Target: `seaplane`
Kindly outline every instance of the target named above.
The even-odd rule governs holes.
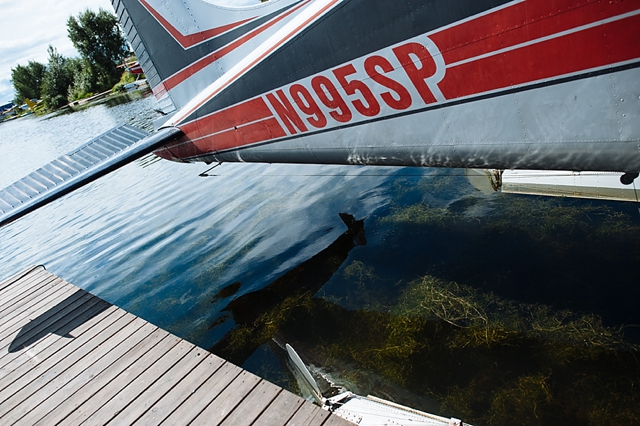
[[[125,124],[112,129],[0,191],[0,225],[4,225],[150,152],[164,159],[188,163],[259,162],[436,167],[449,167],[499,171],[569,173],[572,179],[581,173],[614,174],[625,184],[633,184],[640,170],[640,0],[407,0],[273,0],[246,7],[225,7],[208,0],[112,0],[114,10],[164,115],[152,135]]]

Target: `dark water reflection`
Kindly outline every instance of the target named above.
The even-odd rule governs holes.
[[[29,264],[43,263],[56,274],[156,324],[236,362],[270,380],[295,390],[296,385],[283,366],[276,342],[291,341],[303,358],[338,384],[479,424],[640,424],[640,368],[637,360],[640,289],[635,272],[640,258],[640,220],[636,205],[481,193],[473,188],[459,170],[238,164],[223,164],[209,179],[196,176],[208,167],[158,161],[150,155],[0,230],[0,274],[6,277]],[[5,185],[121,121],[148,127],[155,117],[150,99],[118,105],[105,105],[48,120],[26,119],[0,125],[1,184]]]
[[[238,365],[243,365],[258,347],[269,342],[277,332],[278,318],[287,317],[287,311],[299,305],[303,299],[312,298],[332,277],[342,265],[354,247],[367,245],[364,229],[364,220],[357,220],[351,215],[341,212],[340,217],[348,229],[326,248],[293,268],[271,283],[262,288],[232,299],[222,310],[223,314],[230,313],[236,326],[211,347],[209,350]],[[241,286],[236,282],[224,288],[214,297],[214,302],[235,294]],[[216,319],[210,328],[217,326],[228,318],[226,314]],[[274,320],[266,320],[265,317],[275,316]]]

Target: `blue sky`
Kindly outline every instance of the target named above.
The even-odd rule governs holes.
[[[87,8],[96,11],[101,8],[114,13],[110,0],[0,0],[0,25],[3,35],[0,39],[0,105],[11,101],[15,95],[10,81],[12,68],[18,64],[26,65],[31,59],[45,64],[48,58],[47,51],[48,45],[53,45],[64,56],[71,57],[79,55],[67,37],[66,21],[70,15],[76,16]],[[212,0],[213,3],[239,6],[258,3],[257,0]]]

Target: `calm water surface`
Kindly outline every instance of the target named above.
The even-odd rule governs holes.
[[[291,342],[318,375],[324,375],[332,383],[479,424],[640,424],[640,370],[637,360],[640,288],[636,271],[640,258],[640,219],[636,205],[481,193],[470,185],[461,170],[286,165],[224,164],[215,170],[216,177],[197,177],[207,166],[171,163],[148,156],[0,229],[0,276],[6,277],[31,264],[43,264],[53,273],[115,304],[295,392],[298,387],[284,365],[279,343]],[[156,117],[152,98],[117,105],[101,105],[83,111],[51,118],[29,117],[0,125],[0,186],[4,186],[122,121],[150,130]]]

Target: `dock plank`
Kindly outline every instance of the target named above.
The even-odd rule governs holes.
[[[345,425],[349,423],[274,385],[220,358],[80,289],[39,267],[30,267],[1,282],[0,307],[0,424],[37,425],[169,424],[244,425]]]
[[[217,404],[216,399],[242,372],[242,369],[230,363],[226,363],[214,373],[204,384],[188,397],[186,401],[167,418],[161,423],[169,425],[183,423],[187,424],[190,422],[211,403]]]
[[[206,357],[203,350],[195,347],[181,359],[156,381],[143,392],[139,393],[135,400],[116,416],[111,420],[116,424],[132,424],[153,406],[158,400],[164,396],[181,381],[187,377],[189,373],[201,363]]]
[[[39,285],[28,291],[18,294],[13,298],[7,301],[0,306],[0,315],[3,319],[0,323],[1,328],[5,322],[13,317],[15,311],[34,303],[36,301],[46,297],[47,293],[58,287],[54,287],[58,283],[62,284],[63,280],[45,275]]]
[[[61,285],[62,281],[60,279],[58,282],[52,281],[51,284],[43,288],[36,290],[34,297],[24,301],[24,303],[16,304],[8,307],[1,313],[0,328],[0,342],[17,329],[22,327],[26,317],[26,322],[36,317],[32,312],[38,309],[38,305],[44,305],[49,306],[49,300],[64,293],[68,293],[69,289]]]
[[[51,354],[59,350],[72,340],[64,335],[50,334],[42,339],[26,350],[5,353],[0,359],[0,381],[8,374],[25,363],[37,363],[41,362]],[[70,334],[80,335],[93,325],[114,312],[118,309],[104,301],[101,301],[80,315],[73,318],[67,325],[70,330]]]
[[[311,404],[303,404],[295,414],[286,424],[288,426],[318,426],[323,424],[330,415],[328,411],[323,410],[319,407]],[[349,422],[344,424],[350,424]]]
[[[46,280],[56,279],[44,270],[37,270],[24,277],[20,282],[19,286],[8,284],[4,287],[0,283],[0,288],[2,288],[0,295],[0,311],[5,306],[23,297],[27,297],[35,290],[43,286]]]
[[[200,413],[190,424],[195,426],[202,425],[206,425],[213,426],[221,423],[246,397],[258,384],[262,379],[245,371],[243,371],[225,390],[219,397],[215,399],[215,403],[211,404]]]
[[[18,273],[0,283],[0,305],[2,305],[7,296],[15,294],[19,292],[24,292],[29,290],[32,284],[32,280],[39,278],[51,276],[44,268],[36,266],[37,267],[32,267]],[[20,282],[19,286],[13,285],[18,282]]]
[[[83,424],[106,424],[123,411],[142,393],[162,377],[165,372],[172,367],[193,349],[193,345],[183,341],[181,341],[161,357],[157,362],[152,365],[120,391],[116,396],[104,404],[86,420]]]
[[[220,424],[226,426],[247,426],[252,425],[254,421],[261,413],[265,411],[272,402],[272,401],[284,390],[262,379],[257,385],[242,402],[242,410],[235,410]]]
[[[113,347],[103,345],[100,351],[96,350],[86,357],[76,363],[62,375],[58,377],[55,384],[42,389],[31,396],[30,399],[37,399],[42,401],[38,406],[38,410],[32,410],[20,420],[28,424],[34,424],[56,408],[60,404],[65,401],[95,376],[102,372],[130,350],[140,341],[152,333],[157,327],[138,318],[141,324],[136,324],[136,319],[130,323],[112,338],[117,339],[119,334],[128,334],[123,340]]]
[[[0,281],[0,290],[4,290],[6,286],[7,287],[11,285],[28,275],[32,274],[34,269],[40,269],[43,267],[32,265],[31,266],[21,271],[16,272],[15,274]]]
[[[0,423],[6,423],[10,424],[8,419],[18,419],[24,415],[28,410],[32,409],[36,400],[31,397],[34,393],[54,380],[77,362],[103,343],[118,331],[132,321],[133,316],[125,314],[94,337],[80,346],[73,352],[73,356],[65,356],[56,363],[48,368],[43,367],[44,363],[37,365],[37,367],[25,374],[30,379],[25,386],[22,380],[22,377],[7,388],[3,392],[9,389],[10,401],[5,400],[0,405]]]
[[[46,309],[53,306],[52,301],[60,302],[66,296],[73,293],[74,290],[64,285],[62,279],[54,279],[48,286],[47,290],[32,300],[28,303],[22,303],[16,306],[13,306],[2,315],[4,320],[0,325],[0,339],[3,339],[18,328],[22,327],[26,321],[27,323],[30,317],[34,318],[41,313],[46,312]],[[43,309],[40,313],[39,309]]]
[[[49,409],[41,419],[34,423],[36,425],[46,425],[57,424],[68,416],[82,404],[88,400],[104,386],[115,379],[123,370],[148,352],[167,336],[167,333],[157,327],[147,336],[134,342],[135,346],[130,350],[121,356],[112,364],[108,366],[99,372],[92,371],[85,373],[83,372],[84,377],[79,378],[76,383],[82,385],[73,389],[69,388],[65,390],[64,398],[58,402],[56,406]],[[148,323],[146,326],[156,327]]]
[[[33,358],[8,373],[0,383],[0,403],[11,396],[12,393],[23,387],[40,374],[54,367],[62,360],[67,357],[73,357],[74,351],[82,346],[84,342],[89,341],[95,336],[99,334],[110,325],[125,315],[123,311],[119,310],[115,310],[80,335],[74,339],[66,339],[59,344],[54,344],[43,350],[38,358]]]
[[[91,294],[84,292],[77,292],[72,295],[46,312],[47,316],[41,315],[37,318],[21,328],[20,332],[15,336],[10,344],[8,352],[15,352],[34,343],[47,335],[53,333],[67,335],[67,331],[63,329],[63,325],[67,324],[71,318],[80,315],[85,311],[91,308],[97,301]]]
[[[176,409],[183,404],[188,397],[196,392],[200,387],[211,375],[216,373],[223,365],[225,361],[220,358],[210,354],[205,359],[202,363],[189,372],[188,376],[174,387],[171,392],[165,395],[149,408],[145,414],[135,421],[136,424],[147,424],[152,425],[159,424],[163,421]]]
[[[31,306],[24,306],[15,312],[11,314],[11,318],[6,323],[2,324],[2,328],[0,332],[0,350],[4,350],[23,327],[33,320],[37,318],[42,314],[46,314],[48,309],[54,307],[56,303],[60,303],[74,294],[74,290],[67,287],[60,287],[59,289],[44,296],[43,299]]]
[[[275,424],[286,424],[294,415],[305,401],[299,397],[287,391],[283,391],[255,421],[252,425],[257,426],[269,426]]]
[[[85,400],[74,400],[71,414],[60,423],[62,425],[77,425],[87,421],[95,413],[107,402],[113,399],[121,390],[132,382],[150,366],[163,356],[179,343],[181,339],[167,334],[168,335],[162,337],[161,341],[139,359],[133,360],[126,359],[117,367],[113,378],[103,377],[95,384],[91,382],[91,387],[98,386],[97,392],[94,392],[90,397]],[[124,368],[121,372],[117,371],[120,368]],[[105,382],[104,383],[104,379],[109,379]]]

